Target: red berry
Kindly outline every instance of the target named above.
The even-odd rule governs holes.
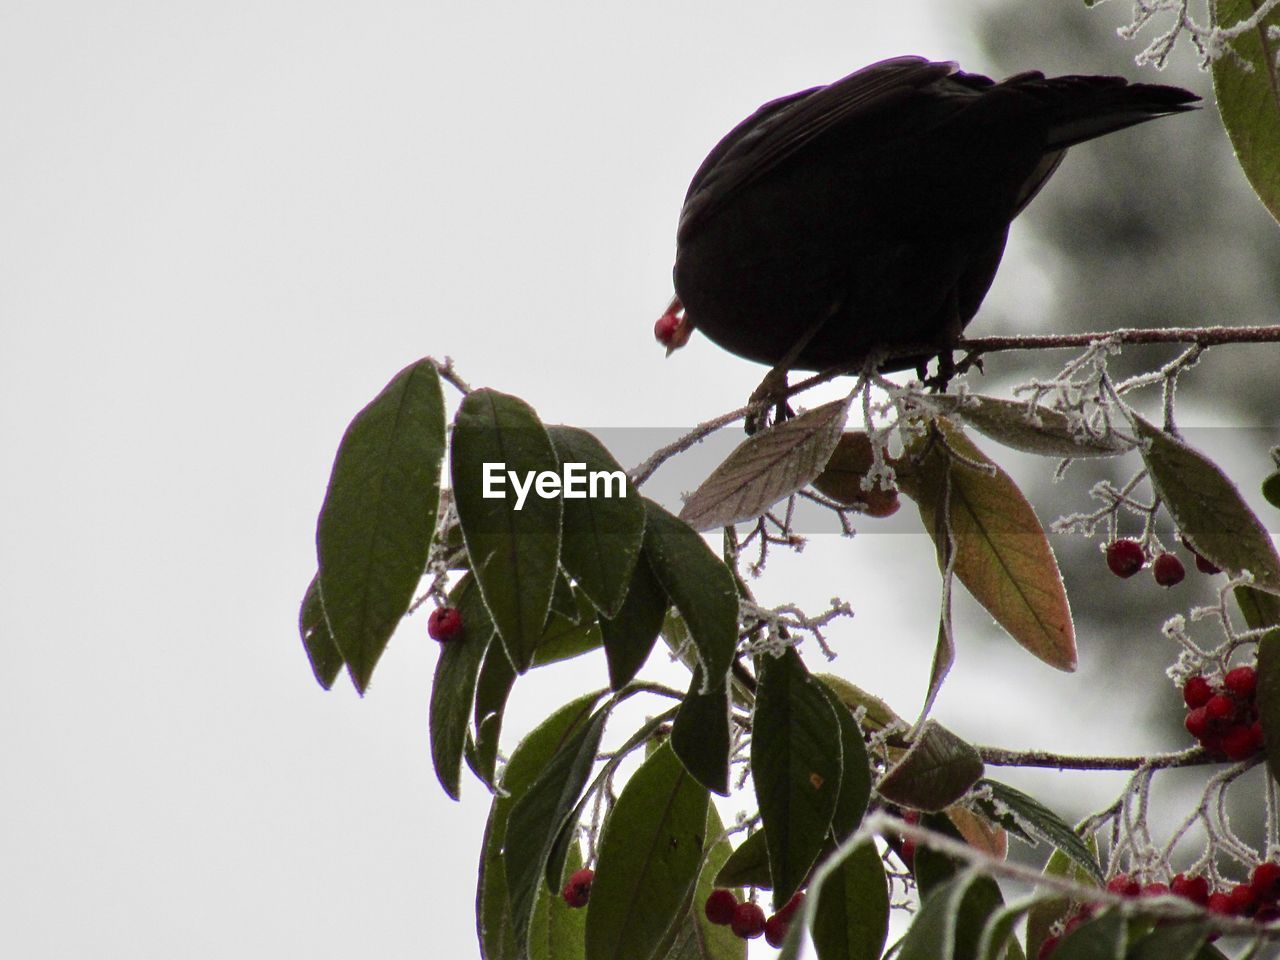
[[[803,903],[806,895],[804,891],[797,891],[780,910],[776,911],[778,915],[790,921]]]
[[[1201,906],[1205,905],[1209,899],[1210,891],[1209,883],[1206,877],[1198,875],[1190,877],[1180,872],[1173,879],[1170,889],[1173,893]]]
[[[1214,575],[1221,572],[1221,568],[1211,562],[1199,554],[1195,554],[1195,563],[1198,571],[1207,575]]]
[[[1221,572],[1220,568],[1215,565],[1204,557],[1192,547],[1191,543],[1184,537],[1179,534],[1179,539],[1182,543],[1194,556],[1197,569],[1202,573],[1209,575],[1214,575]]]
[[[1223,737],[1215,733],[1209,732],[1199,738],[1202,747],[1210,754],[1223,754]]]
[[[1233,916],[1233,909],[1230,895],[1224,892],[1216,892],[1211,894],[1206,902],[1206,909],[1211,912],[1226,916]]]
[[[427,627],[428,633],[431,638],[440,642],[447,642],[454,639],[461,633],[463,624],[460,611],[456,608],[449,606],[435,608],[429,616]]]
[[[1188,712],[1184,720],[1185,727],[1190,734],[1197,739],[1201,739],[1206,734],[1208,727],[1208,718],[1204,707],[1199,707]]]
[[[1251,757],[1258,749],[1260,745],[1255,739],[1254,732],[1250,725],[1241,724],[1231,728],[1223,734],[1221,750],[1231,760],[1239,761]]]
[[[705,904],[705,915],[711,923],[719,925],[728,925],[732,922],[738,903],[737,897],[731,890],[719,888],[713,890],[709,895]]]
[[[1056,948],[1059,942],[1059,937],[1055,936],[1049,936],[1043,941],[1037,954],[1037,960],[1047,960]]]
[[[1227,720],[1235,715],[1237,707],[1233,699],[1223,694],[1215,694],[1205,705],[1206,717],[1211,721]]]
[[[1256,910],[1253,916],[1254,922],[1260,924],[1268,924],[1273,923],[1280,919],[1280,906],[1273,904],[1268,904],[1260,907]]]
[[[731,928],[734,934],[743,939],[754,939],[759,937],[764,933],[766,921],[763,909],[756,903],[747,902],[738,904],[731,922]]]
[[[905,866],[909,869],[913,869],[914,865],[914,854],[916,847],[916,842],[910,839],[906,839],[901,842],[900,858]]]
[[[1169,553],[1161,553],[1155,560],[1153,564],[1153,575],[1156,582],[1159,586],[1170,587],[1181,582],[1185,577],[1185,569],[1181,561],[1176,555]]]
[[[589,868],[582,868],[572,874],[562,890],[562,897],[567,905],[572,908],[581,908],[587,904],[595,872]]]
[[[1110,892],[1124,896],[1137,896],[1141,891],[1143,886],[1126,874],[1118,874],[1107,881],[1106,888]]]
[[[1280,898],[1280,863],[1272,862],[1264,862],[1255,867],[1251,875],[1250,883],[1259,901],[1273,901]]]
[[[1140,895],[1144,897],[1154,897],[1168,895],[1171,891],[1170,886],[1160,882],[1154,882],[1148,884],[1140,889]]]
[[[692,325],[684,318],[678,317],[673,312],[668,312],[659,317],[654,326],[654,338],[665,347],[669,353],[684,346],[688,341],[692,332]]]
[[[1231,906],[1231,912],[1235,915],[1243,915],[1249,912],[1256,903],[1257,897],[1251,885],[1247,883],[1242,883],[1235,886],[1229,891],[1228,895]]]
[[[1106,547],[1106,561],[1111,571],[1117,576],[1123,578],[1131,577],[1141,569],[1145,562],[1145,556],[1141,545],[1136,541],[1129,539],[1121,539],[1113,542]]]
[[[1238,697],[1245,700],[1253,698],[1256,692],[1257,680],[1256,670],[1251,666],[1242,666],[1231,670],[1224,676],[1224,686],[1226,690]]]
[[[764,926],[764,935],[767,943],[775,948],[781,947],[786,937],[790,923],[789,919],[779,913],[769,917]]]
[[[1202,676],[1196,675],[1187,679],[1183,688],[1183,698],[1187,706],[1192,709],[1204,706],[1213,695],[1213,688],[1209,681]]]

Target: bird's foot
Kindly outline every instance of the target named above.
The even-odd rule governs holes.
[[[937,372],[931,376],[927,376],[927,367],[923,365],[917,368],[917,373],[924,386],[933,392],[943,393],[958,371],[950,349],[937,354]]]
[[[975,368],[979,373],[985,374],[982,354],[972,351],[967,353],[955,367],[955,375],[962,375]]]
[[[746,416],[745,429],[748,435],[753,435],[773,423],[778,423],[795,416],[787,400],[788,382],[788,370],[780,366],[772,369],[765,377],[749,398],[751,409]],[[772,407],[772,420],[770,416],[770,407]]]

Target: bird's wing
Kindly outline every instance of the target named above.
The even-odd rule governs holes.
[[[932,62],[920,57],[899,57],[870,65],[834,83],[793,94],[765,104],[723,138],[708,156],[693,177],[681,215],[680,232],[685,232],[734,195],[827,132],[861,114],[880,109],[941,78],[959,74],[958,66],[951,62]],[[976,75],[961,74],[966,86],[988,86],[993,81]]]

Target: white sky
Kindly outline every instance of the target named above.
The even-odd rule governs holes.
[[[468,780],[461,805],[448,802],[433,779],[426,741],[426,703],[436,652],[417,617],[395,637],[363,702],[343,679],[329,695],[314,685],[295,629],[298,600],[314,569],[313,522],[345,423],[403,365],[424,354],[453,355],[467,380],[524,396],[546,419],[595,426],[687,425],[737,405],[763,372],[700,341],[666,361],[650,327],[669,297],[675,216],[692,170],[722,133],[763,101],[898,53],[964,57],[971,45],[953,24],[932,22],[928,2],[811,4],[717,3],[600,4],[243,2],[115,4],[8,0],[0,9],[0,516],[0,632],[5,664],[0,726],[0,954],[24,957],[468,957],[476,954],[472,897],[487,795]],[[905,610],[883,581],[930,575],[933,555],[912,537],[812,547],[846,569],[836,586],[791,577],[780,591],[822,608],[834,589],[854,603],[864,639],[881,629],[914,636],[914,668],[854,678],[918,704],[933,631],[930,603]],[[598,683],[604,668],[596,662],[517,690],[507,729],[527,730],[571,683]],[[1011,711],[1034,694],[1005,675]],[[1046,672],[1027,657],[1009,669],[1040,681]]]

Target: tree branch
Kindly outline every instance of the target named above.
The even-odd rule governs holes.
[[[1068,755],[1036,750],[1018,751],[995,747],[979,746],[978,750],[984,762],[993,766],[1011,766],[1071,770],[1118,770],[1163,769],[1214,764],[1223,762],[1212,758],[1201,746],[1177,752],[1144,756],[1128,756],[1100,757]]]
[[[1253,343],[1280,342],[1280,325],[1264,326],[1216,326],[1192,328],[1166,328],[1160,329],[1122,328],[1113,331],[1075,334],[1002,336],[979,338],[961,338],[955,348],[968,351],[974,356],[997,351],[1043,349],[1082,348],[1103,340],[1132,345],[1191,343],[1204,347],[1235,343]]]

